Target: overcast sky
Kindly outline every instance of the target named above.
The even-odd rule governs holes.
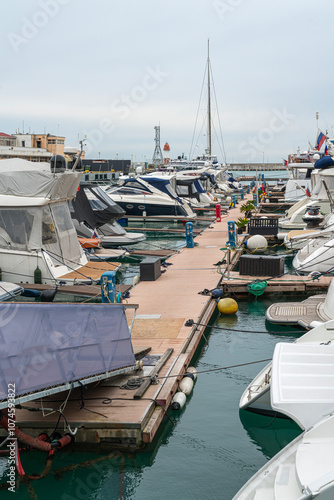
[[[66,137],[66,146],[78,146],[78,140],[86,137],[87,158],[131,158],[136,161],[151,161],[154,149],[154,126],[161,125],[161,149],[167,141],[170,145],[172,157],[194,155],[204,152],[206,141],[206,105],[200,98],[207,57],[207,39],[210,38],[210,57],[215,91],[212,104],[213,126],[213,151],[222,162],[225,149],[227,162],[280,161],[299,147],[303,150],[315,142],[317,131],[316,112],[319,112],[319,128],[333,136],[334,115],[333,84],[333,23],[334,3],[330,0],[228,0],[94,0],[15,0],[1,4],[1,131],[9,134],[18,131],[58,134]]]

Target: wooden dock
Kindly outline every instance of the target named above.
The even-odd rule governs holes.
[[[221,261],[225,253],[222,249],[228,240],[227,221],[239,219],[241,213],[237,207],[230,210],[227,217],[195,237],[197,245],[193,248],[184,248],[169,258],[170,267],[155,281],[142,281],[132,289],[127,304],[139,304],[132,332],[132,341],[135,352],[149,351],[144,369],[133,373],[133,379],[146,377],[144,388],[127,389],[129,374],[109,379],[98,385],[91,385],[82,390],[76,389],[70,394],[63,393],[43,399],[44,407],[57,409],[69,397],[63,412],[72,429],[77,427],[76,445],[91,449],[123,448],[137,450],[152,442],[160,426],[183,374],[189,366],[205,330],[205,326],[217,311],[216,303],[211,296],[202,294],[202,290],[211,290],[221,285],[227,292],[246,293],[248,283],[254,281],[256,277],[239,276],[235,271],[231,272],[230,279],[223,278],[217,262]],[[49,433],[56,427],[59,414],[53,413],[43,417],[41,412],[16,408],[16,422],[19,428],[36,437],[42,430]],[[312,281],[305,278],[288,276],[287,282],[283,279],[270,279],[267,291],[286,291],[289,287],[299,291],[325,289],[329,282],[328,277]],[[25,404],[33,409],[42,408],[39,400]],[[127,309],[128,324],[132,322],[133,309]],[[193,319],[195,323],[191,326],[186,325],[187,319]]]

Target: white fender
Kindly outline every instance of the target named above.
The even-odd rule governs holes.
[[[182,392],[177,392],[172,399],[171,404],[171,408],[174,410],[178,410],[182,409],[185,404],[186,400],[186,395]]]

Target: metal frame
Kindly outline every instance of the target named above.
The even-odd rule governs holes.
[[[15,398],[15,405],[41,398],[48,396],[71,389],[71,387],[74,388],[87,384],[102,380],[110,377],[123,374],[132,371],[136,369],[137,365],[133,365],[131,366],[104,373],[86,378],[79,381],[71,382],[41,391],[34,393],[28,394]],[[4,400],[0,402],[0,410],[8,407],[8,400]]]

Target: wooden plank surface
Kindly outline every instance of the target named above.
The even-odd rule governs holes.
[[[67,280],[76,280],[80,281],[89,278],[95,280],[99,279],[102,274],[107,271],[116,271],[120,267],[121,263],[111,262],[96,262],[90,261],[84,266],[83,266],[78,270],[70,272],[65,275],[58,278],[58,280],[66,279]]]
[[[156,376],[160,371],[167,361],[172,354],[173,353],[173,349],[172,348],[168,348],[156,364],[150,374],[150,378],[145,379],[141,386],[139,388],[136,392],[133,397],[135,399],[139,399],[143,396],[147,389],[151,384],[151,378]]]

